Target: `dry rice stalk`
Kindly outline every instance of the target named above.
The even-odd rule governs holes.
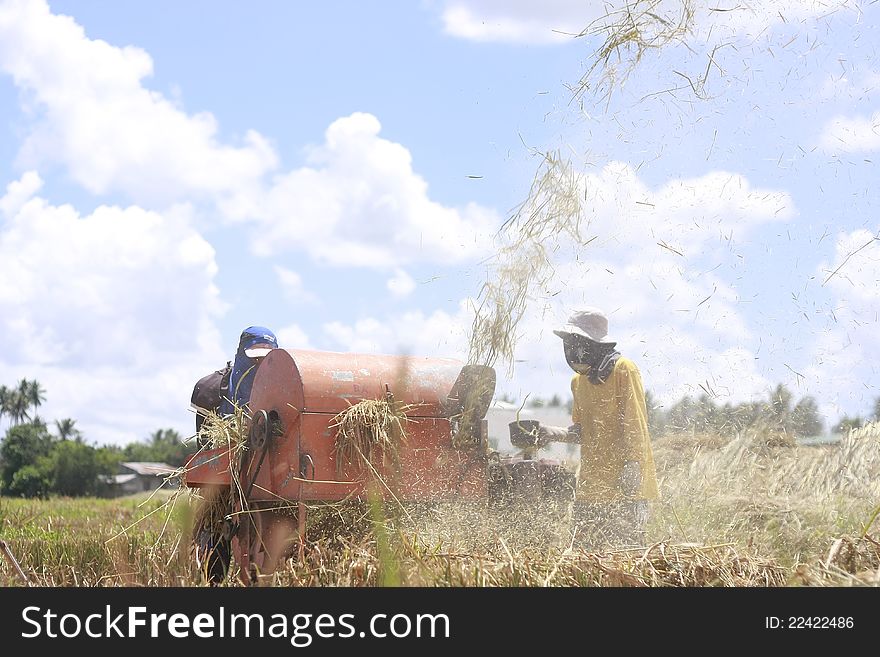
[[[121,536],[153,514],[164,512],[165,518],[162,529],[153,548],[157,547],[172,517],[174,506],[181,496],[187,496],[191,510],[193,537],[201,529],[206,529],[215,535],[222,531],[223,522],[233,510],[233,500],[237,498],[242,509],[248,508],[238,476],[241,460],[247,450],[250,417],[242,406],[234,403],[234,413],[224,417],[212,410],[207,411],[199,435],[201,446],[199,452],[227,446],[230,466],[231,487],[227,488],[212,486],[201,488],[188,488],[184,482],[188,467],[182,466],[165,477],[165,482],[176,481],[179,487],[161,505],[123,529],[106,542],[111,541]],[[144,503],[152,499],[152,494]]]
[[[880,586],[880,542],[871,536],[840,536],[833,541],[826,557],[814,563],[801,564],[796,568],[792,578],[794,584],[804,586]]]
[[[580,247],[586,244],[582,237],[583,207],[581,202],[583,179],[559,153],[540,153],[541,162],[526,199],[500,229],[497,236],[505,242],[495,258],[494,267],[480,291],[470,334],[468,362],[493,367],[499,359],[507,364],[508,370],[512,374],[515,347],[518,339],[517,326],[527,310],[527,304],[535,291],[543,290],[553,270],[551,258],[561,237]]]
[[[30,581],[13,554],[7,543],[4,540],[0,539],[0,551],[13,568],[17,574],[22,580],[27,587],[31,585]]]
[[[468,363],[494,366],[498,359],[508,364],[508,372],[512,373],[517,326],[526,311],[526,305],[535,290],[545,287],[552,270],[551,257],[562,238],[578,248],[590,242],[582,237],[584,179],[561,154],[536,152],[541,160],[526,199],[502,226],[497,235],[506,242],[495,259],[495,270],[480,290],[469,340]],[[620,64],[628,57],[623,76],[633,70],[645,52],[684,39],[693,24],[694,10],[691,0],[680,0],[672,10],[662,5],[665,0],[631,0],[620,10],[608,12],[601,20],[592,23],[577,36],[605,34],[604,44],[594,53],[594,63],[582,78],[576,95],[581,95],[589,86],[594,73],[601,71],[600,86],[606,83],[612,85],[621,73],[611,57],[616,54]]]
[[[231,492],[228,488],[216,486],[210,486],[197,489],[196,504],[192,519],[192,528],[212,528],[218,531],[231,511]]]
[[[227,446],[229,454],[230,474],[233,480],[232,489],[241,493],[241,485],[237,478],[239,468],[237,467],[248,447],[248,437],[251,419],[246,409],[238,404],[233,404],[233,414],[223,416],[212,410],[206,411],[206,416],[199,433],[199,438],[201,445],[200,452]],[[180,482],[181,489],[185,488],[183,482],[187,467],[183,466],[170,475]],[[202,494],[196,489],[189,489],[192,495],[200,498]],[[210,510],[202,509],[199,513],[211,515]],[[215,502],[207,499],[202,502],[209,502],[209,506]],[[207,498],[215,498],[214,494],[209,494]]]
[[[337,467],[337,475],[341,475],[344,465],[354,463],[371,466],[374,455],[378,452],[381,456],[383,464],[398,463],[398,445],[405,440],[404,424],[408,419],[406,415],[411,406],[397,403],[389,393],[384,400],[365,399],[358,402],[336,415],[329,426],[337,428],[335,451]]]
[[[580,97],[591,87],[592,79],[597,76],[594,86],[597,90],[607,87],[604,97],[609,98],[615,86],[623,84],[628,76],[638,65],[645,53],[662,48],[673,42],[683,42],[693,26],[695,9],[691,0],[680,0],[676,3],[669,3],[665,0],[630,0],[620,9],[608,12],[605,16],[592,22],[576,36],[580,37],[600,35],[604,39],[602,45],[592,54],[593,63],[582,77],[575,91],[575,97]]]
[[[205,418],[200,430],[200,438],[206,449],[212,449],[226,445],[239,446],[246,445],[250,421],[250,417],[245,408],[233,403],[234,411],[232,415],[223,416],[212,410],[207,411]]]

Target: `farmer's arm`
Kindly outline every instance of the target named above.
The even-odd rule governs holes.
[[[567,427],[542,424],[539,429],[539,439],[542,445],[550,442],[561,442],[575,444],[581,444],[581,426],[582,409],[578,401],[576,390],[577,385],[576,381],[576,377],[572,377],[571,388],[573,397],[572,416],[572,424]]]
[[[549,442],[561,442],[577,444],[581,443],[581,424],[573,424],[567,427],[547,425],[542,424],[539,429],[539,438],[542,444]]]

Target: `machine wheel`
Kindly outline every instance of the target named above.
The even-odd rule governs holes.
[[[260,576],[271,575],[289,557],[293,555],[298,544],[298,526],[296,514],[287,508],[281,509],[270,506],[257,506],[245,514],[236,536],[232,542],[232,551],[240,569],[239,577],[244,585],[256,585]]]

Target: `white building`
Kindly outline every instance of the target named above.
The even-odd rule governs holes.
[[[109,489],[109,495],[113,497],[143,492],[153,491],[164,486],[170,486],[171,482],[167,480],[168,476],[175,472],[176,468],[166,463],[148,462],[121,462],[118,474],[104,479]]]
[[[571,425],[571,413],[563,406],[521,407],[517,404],[496,400],[490,406],[485,416],[488,421],[489,447],[503,454],[510,455],[520,454],[520,450],[512,445],[509,438],[509,424],[517,420],[537,420],[544,424],[555,426],[567,427]],[[576,444],[552,443],[538,452],[539,457],[562,459],[572,465],[579,463],[579,448]]]

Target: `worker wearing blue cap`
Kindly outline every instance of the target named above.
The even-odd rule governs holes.
[[[278,343],[275,334],[266,327],[258,326],[251,326],[242,331],[229,380],[228,395],[221,400],[220,415],[231,415],[235,412],[233,405],[243,408],[248,404],[257,367],[264,357],[273,349],[278,348]]]

